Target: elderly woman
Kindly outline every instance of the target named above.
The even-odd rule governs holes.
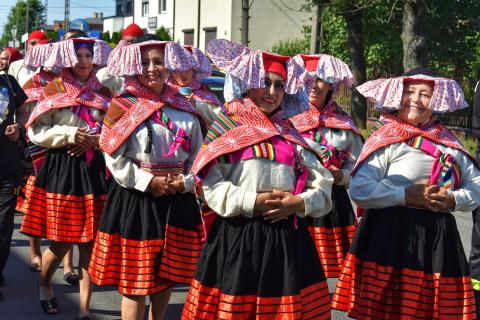
[[[365,96],[373,100],[380,106],[394,110],[395,114],[385,114],[380,120],[381,126],[366,142],[353,174],[350,191],[351,199],[367,211],[358,226],[351,249],[348,255],[333,297],[333,307],[342,310],[348,310],[349,316],[356,318],[370,318],[393,319],[403,318],[422,319],[475,319],[475,303],[466,259],[452,211],[470,211],[479,205],[480,193],[480,176],[472,158],[454,135],[432,116],[433,112],[453,111],[466,106],[461,89],[454,80],[436,77],[427,70],[414,70],[402,77],[370,81],[357,88]]]
[[[169,80],[169,84],[190,100],[194,105],[202,120],[204,125],[208,127],[212,124],[220,110],[221,103],[215,94],[209,91],[207,87],[200,82],[211,74],[212,68],[208,59],[200,49],[190,46],[183,47],[178,47],[175,51],[171,50],[166,52],[166,66],[172,74]]]
[[[164,65],[164,53],[169,46],[180,46],[176,43],[159,41],[154,35],[146,35],[138,38],[135,43],[122,47],[117,51],[118,59],[111,59],[107,71],[112,75],[125,77],[123,89],[113,98],[104,121],[105,126],[101,136],[100,145],[105,154],[107,166],[115,181],[110,191],[100,223],[89,269],[93,281],[99,285],[115,285],[123,296],[121,305],[122,319],[143,319],[146,295],[150,297],[150,319],[163,319],[173,285],[177,283],[190,283],[201,251],[203,234],[199,209],[194,192],[195,180],[190,171],[195,156],[201,146],[202,136],[194,107],[188,101],[165,83],[168,73]]]
[[[31,62],[34,67],[42,66],[62,68],[61,74],[49,82],[44,89],[45,98],[36,105],[27,124],[29,139],[35,144],[47,149],[46,156],[38,171],[36,179],[31,190],[31,195],[25,209],[25,217],[20,231],[30,236],[48,238],[52,245],[42,254],[42,266],[39,285],[40,304],[44,311],[50,314],[58,312],[58,307],[51,285],[51,279],[62,259],[73,243],[77,243],[79,250],[80,304],[79,318],[89,318],[89,303],[92,289],[89,275],[87,271],[93,242],[106,193],[105,163],[102,155],[97,149],[102,120],[110,99],[110,92],[100,84],[95,76],[96,66],[105,64],[110,50],[107,42],[84,38],[80,38],[53,43],[52,48],[39,55]]]
[[[292,123],[322,160],[323,165],[330,171],[334,178],[334,184],[332,190],[332,211],[327,215],[314,219],[308,218],[309,230],[314,240],[326,277],[338,278],[346,255],[351,245],[356,223],[354,211],[346,189],[350,182],[350,173],[361,151],[363,144],[363,139],[359,130],[351,118],[335,103],[334,94],[339,90],[341,83],[351,87],[353,83],[353,77],[347,65],[342,61],[332,56],[323,54],[321,55],[298,55],[294,57],[307,71],[313,79],[314,83],[309,95],[310,108],[305,112],[291,118]]]
[[[330,306],[328,289],[319,259],[303,218],[307,216],[317,217],[326,214],[331,208],[330,194],[332,178],[296,130],[291,127],[287,118],[300,108],[300,99],[294,99],[303,70],[287,57],[260,51],[253,52],[246,47],[224,40],[213,40],[208,46],[208,54],[217,66],[230,74],[226,89],[230,94],[229,82],[247,93],[243,99],[241,90],[235,93],[237,97],[226,105],[226,113],[220,113],[207,135],[204,145],[198,155],[192,170],[202,182],[204,198],[208,206],[216,213],[184,306],[182,319],[219,319],[284,318],[293,314],[304,319],[330,319]]]

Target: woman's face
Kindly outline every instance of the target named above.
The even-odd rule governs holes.
[[[0,71],[8,71],[10,55],[8,51],[6,50],[2,50],[4,51],[0,52]]]
[[[192,69],[190,69],[184,72],[176,72],[172,74],[173,79],[174,79],[177,84],[183,87],[188,87],[191,82],[193,78],[194,74],[194,70]]]
[[[408,81],[404,86],[401,103],[401,109],[399,112],[399,117],[404,121],[415,126],[419,126],[425,123],[431,118],[433,111],[428,108],[433,92],[433,84],[423,81]]]
[[[252,99],[265,115],[269,115],[278,109],[282,102],[284,97],[285,91],[285,82],[281,76],[275,73],[266,72],[265,77],[265,88],[253,89],[248,90],[247,96]]]
[[[146,87],[150,89],[153,92],[160,94],[163,90],[164,83],[166,78],[167,78],[168,72],[164,65],[164,53],[163,49],[154,47],[142,49],[141,58],[143,68],[143,72],[141,75],[137,75],[137,79]]]
[[[74,75],[77,80],[83,81],[87,80],[91,73],[93,68],[93,56],[89,49],[85,48],[81,48],[76,51],[77,59],[78,57],[78,62],[72,69]]]
[[[317,79],[309,94],[309,102],[318,109],[320,110],[325,106],[328,101],[325,101],[327,95],[329,91],[333,89],[333,85],[322,81],[321,79]]]

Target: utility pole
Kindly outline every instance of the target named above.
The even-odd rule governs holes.
[[[26,0],[26,20],[25,29],[25,33],[28,33],[28,29],[29,17],[29,0]]]
[[[70,0],[65,0],[65,4],[64,19],[64,29],[65,35],[68,30],[69,30],[69,26],[70,8]]]
[[[48,0],[45,0],[45,26],[48,25]]]
[[[311,39],[310,52],[312,54],[317,54],[322,52],[323,29],[322,13],[322,9],[319,1],[315,6],[316,8],[316,12],[314,16],[313,15],[312,24]]]
[[[241,42],[246,46],[248,46],[249,40],[248,38],[249,34],[249,10],[250,6],[249,4],[249,0],[242,0],[242,15]]]

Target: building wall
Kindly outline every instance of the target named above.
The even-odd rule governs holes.
[[[249,22],[249,46],[253,49],[271,50],[272,46],[280,40],[283,40],[303,37],[302,32],[304,25],[311,25],[311,18],[314,13],[306,12],[300,12],[300,8],[306,2],[303,0],[254,0],[249,13],[250,17]],[[232,27],[232,41],[241,42],[242,10],[242,1],[233,0]]]
[[[127,26],[133,22],[133,16],[128,16],[130,17],[110,17],[103,20],[104,21],[103,28],[103,32],[109,32],[111,37],[113,33],[114,32],[119,32],[121,31]]]
[[[169,30],[171,35],[173,31],[173,12],[174,0],[167,0],[165,12],[159,12],[160,4],[160,0],[149,0],[149,12],[146,16],[142,16],[142,3],[147,2],[143,0],[134,0],[134,19],[135,23],[139,25],[143,29],[147,29],[148,33],[153,33],[162,26]],[[149,28],[149,17],[154,18],[156,17],[156,28]]]
[[[198,46],[197,39],[197,32],[198,10],[198,0],[176,0],[175,9],[175,28],[174,41],[178,42],[183,45],[184,43],[184,30],[193,29],[194,31],[194,35],[193,37],[195,46]]]

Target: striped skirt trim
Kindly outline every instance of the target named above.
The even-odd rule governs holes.
[[[69,195],[54,193],[48,193],[42,188],[37,186],[33,186],[27,203],[25,207],[25,214],[20,231],[30,236],[45,238],[54,241],[62,242],[83,243],[94,240],[100,218],[107,195],[96,196],[92,194],[81,196]]]
[[[474,295],[471,284],[470,276],[448,277],[443,277],[440,273],[428,274],[424,272],[405,268],[401,269],[379,265],[374,262],[363,261],[348,253],[345,263],[332,299],[332,307],[339,310],[348,311],[349,316],[355,318],[386,319],[476,319],[476,313]]]
[[[34,176],[29,176],[26,182],[25,186],[23,186],[21,190],[21,194],[17,198],[16,207],[16,211],[25,213],[25,208],[31,193],[36,177]]]
[[[340,275],[346,255],[351,246],[356,227],[356,222],[355,225],[331,228],[308,226],[309,232],[313,240],[322,265],[325,277],[330,278],[336,278]]]
[[[186,300],[182,314],[182,320],[193,319],[255,319],[259,320],[278,319],[284,319],[288,320],[299,319],[330,319],[330,302],[327,283],[325,281],[311,285],[301,290],[298,295],[279,297],[259,297],[255,295],[236,296],[223,293],[218,289],[205,286],[196,280],[193,280]]]
[[[168,225],[166,225],[166,239],[144,240],[134,240],[122,238],[119,234],[110,234],[102,232],[98,232],[95,242],[89,267],[89,271],[92,281],[98,285],[116,285],[120,294],[131,295],[147,295],[154,294],[167,289],[177,283],[190,283],[192,279],[202,248],[201,238],[204,234],[200,231],[190,231]]]

